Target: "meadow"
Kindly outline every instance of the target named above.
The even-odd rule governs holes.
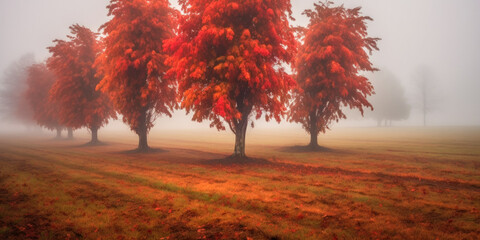
[[[128,152],[136,147],[135,135],[100,132],[100,138],[106,145],[91,147],[83,146],[89,136],[78,135],[73,141],[55,140],[46,136],[26,138],[7,135],[0,136],[0,239],[478,239],[480,235],[480,127],[403,128],[347,128],[337,129],[319,138],[319,143],[326,148],[320,152],[307,152],[300,145],[307,143],[309,137],[302,132],[254,130],[250,136],[247,132],[247,154],[256,160],[246,163],[221,162],[233,149],[233,135],[225,134],[216,136],[208,132],[172,131],[161,134],[152,133],[149,137],[151,147],[159,148],[154,153],[141,154]]]

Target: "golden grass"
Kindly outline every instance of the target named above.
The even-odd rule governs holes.
[[[184,132],[151,133],[150,145],[167,151],[144,154],[124,153],[135,147],[135,137],[107,132],[99,136],[109,144],[95,147],[79,147],[86,139],[80,134],[75,141],[58,141],[9,137],[0,141],[0,239],[41,238],[46,239],[308,239],[478,239],[480,235],[480,128],[467,128],[440,128],[338,129],[320,138],[320,142],[330,151],[318,152],[297,152],[293,146],[304,144],[308,137],[300,132],[279,132],[255,130],[247,138],[247,155],[268,160],[270,164],[214,164],[209,160],[225,158],[231,151],[231,136],[222,132],[217,137],[210,131]]]

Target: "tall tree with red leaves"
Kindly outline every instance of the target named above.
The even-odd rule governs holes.
[[[296,43],[293,30],[289,23],[291,16],[291,4],[289,0],[271,0],[267,1],[249,0],[181,0],[180,3],[185,14],[180,22],[179,33],[177,37],[168,41],[164,47],[173,54],[167,61],[172,67],[168,74],[178,79],[181,105],[188,112],[193,112],[193,120],[200,122],[206,120],[211,122],[211,127],[215,127],[219,130],[225,130],[225,122],[235,135],[235,146],[232,158],[245,159],[245,142],[246,132],[250,117],[255,116],[258,120],[264,112],[267,121],[273,118],[279,122],[286,111],[285,105],[289,97],[288,92],[295,84],[293,78],[283,70],[282,64],[293,64],[296,48]]]
[[[50,91],[51,100],[57,102],[59,109],[59,119],[62,125],[75,129],[86,127],[91,131],[91,140],[90,144],[99,144],[97,130],[108,122],[110,118],[116,118],[115,112],[107,96],[100,91],[96,91],[96,87],[100,80],[100,78],[97,73],[97,67],[94,67],[95,60],[101,51],[101,47],[98,41],[98,35],[85,27],[75,24],[70,27],[71,35],[67,36],[69,40],[54,40],[55,45],[48,48],[52,56],[48,59],[47,64],[50,70],[55,73],[57,80]]]
[[[27,70],[27,79],[26,81],[28,86],[25,95],[25,99],[27,99],[33,112],[33,117],[37,124],[50,130],[57,130],[57,138],[61,137],[62,126],[59,121],[58,108],[55,102],[50,101],[49,92],[56,80],[54,74],[50,72],[44,63],[30,65]]]
[[[104,40],[105,50],[98,60],[104,76],[97,88],[108,94],[115,107],[123,116],[123,120],[139,137],[138,151],[143,152],[148,151],[147,134],[152,127],[157,116],[164,114],[171,117],[171,112],[176,106],[176,82],[172,79],[163,78],[168,68],[164,63],[167,56],[164,52],[162,45],[164,40],[173,37],[176,24],[177,11],[171,8],[167,0],[112,0],[108,6],[109,14],[113,18],[102,26],[103,32],[106,36]]]
[[[308,26],[303,32],[304,39],[302,46],[300,46],[296,62],[296,68],[298,88],[294,93],[295,98],[290,107],[289,121],[301,123],[305,130],[311,134],[311,140],[309,146],[314,149],[318,148],[317,135],[327,130],[332,121],[338,121],[346,117],[342,110],[342,107],[358,108],[363,115],[364,107],[374,109],[366,97],[374,93],[373,87],[367,78],[361,75],[361,71],[376,71],[369,59],[368,50],[371,55],[373,50],[378,50],[376,42],[380,39],[368,37],[366,22],[372,18],[360,15],[360,7],[348,9],[342,5],[336,7],[330,2],[314,4],[314,10],[307,10],[303,13],[311,19]]]

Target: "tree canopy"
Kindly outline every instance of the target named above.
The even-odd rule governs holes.
[[[369,59],[368,53],[378,49],[376,42],[380,39],[368,37],[366,21],[372,20],[369,16],[361,16],[360,7],[349,9],[342,6],[333,6],[331,2],[314,4],[314,10],[307,10],[303,13],[310,18],[309,26],[303,30],[302,35],[304,36],[303,43],[300,47],[296,62],[296,78],[299,85],[294,94],[295,99],[290,106],[291,110],[289,117],[290,121],[301,123],[305,130],[311,134],[311,146],[317,147],[317,136],[319,132],[325,132],[332,122],[346,117],[342,110],[342,106],[359,109],[362,114],[365,107],[372,108],[372,106],[368,101],[366,97],[374,93],[372,85],[366,77],[361,74],[362,71],[376,71]]]
[[[254,0],[181,0],[180,3],[185,14],[180,21],[178,36],[166,42],[165,49],[173,53],[167,62],[172,67],[168,74],[178,79],[181,108],[193,113],[193,120],[200,122],[206,120],[210,121],[210,126],[225,131],[225,124],[236,134],[235,156],[245,157],[245,136],[250,115],[258,119],[264,114],[267,121],[273,118],[279,122],[286,110],[285,104],[289,98],[288,92],[295,86],[295,80],[283,69],[283,64],[292,64],[296,51],[296,42],[293,29],[290,25],[291,13],[291,4],[289,0],[258,1]]]
[[[162,45],[164,40],[173,37],[176,26],[177,12],[170,7],[168,0],[112,0],[108,6],[109,14],[113,18],[101,27],[105,36],[104,43],[105,49],[97,62],[102,70],[103,77],[97,88],[109,95],[116,109],[123,117],[123,121],[129,125],[131,129],[139,135],[139,150],[144,151],[148,150],[147,133],[152,127],[157,116],[164,115],[171,117],[171,113],[176,105],[176,84],[174,79],[165,78],[164,75],[168,68],[164,63],[167,56],[164,52]]]
[[[55,45],[48,48],[52,56],[48,59],[47,64],[49,68],[56,76],[57,80],[50,91],[50,100],[56,102],[59,108],[59,119],[62,125],[75,129],[83,127],[89,128],[92,132],[92,142],[94,143],[98,141],[96,133],[99,128],[108,123],[109,119],[116,116],[114,111],[107,96],[96,90],[96,87],[100,80],[97,71],[98,66],[94,67],[94,63],[101,50],[101,46],[98,41],[98,35],[85,27],[75,24],[70,27],[71,35],[67,36],[69,40],[54,40]]]
[[[28,87],[25,96],[28,101],[33,112],[33,116],[37,124],[50,130],[57,130],[57,137],[59,137],[60,132],[63,127],[60,125],[58,114],[58,107],[55,102],[50,100],[49,91],[56,80],[54,74],[50,72],[44,63],[32,64],[28,69],[27,83]]]

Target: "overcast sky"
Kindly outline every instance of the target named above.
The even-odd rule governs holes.
[[[363,14],[370,16],[375,20],[368,24],[370,36],[383,38],[379,43],[380,51],[373,53],[372,60],[376,67],[389,70],[400,80],[413,107],[411,117],[405,124],[418,125],[422,124],[420,111],[414,107],[419,104],[415,100],[416,92],[415,73],[419,66],[426,66],[431,69],[437,103],[430,114],[430,122],[434,125],[480,125],[480,0],[464,0],[460,1],[448,0],[344,0],[346,1],[333,1],[338,4],[343,3],[348,7],[361,6]],[[95,30],[107,20],[106,0],[0,0],[0,68],[1,72],[22,55],[31,52],[35,54],[37,61],[42,61],[48,57],[46,47],[52,45],[52,40],[57,38],[64,39],[68,33],[68,27],[76,22]],[[314,0],[292,0],[294,16],[297,20],[294,24],[306,26],[308,20],[300,14],[306,9],[313,7]],[[158,120],[168,124],[175,122],[188,123],[189,119],[182,113],[176,113],[176,120]],[[172,5],[177,6],[176,0],[171,1]],[[267,125],[259,121],[260,126]]]

